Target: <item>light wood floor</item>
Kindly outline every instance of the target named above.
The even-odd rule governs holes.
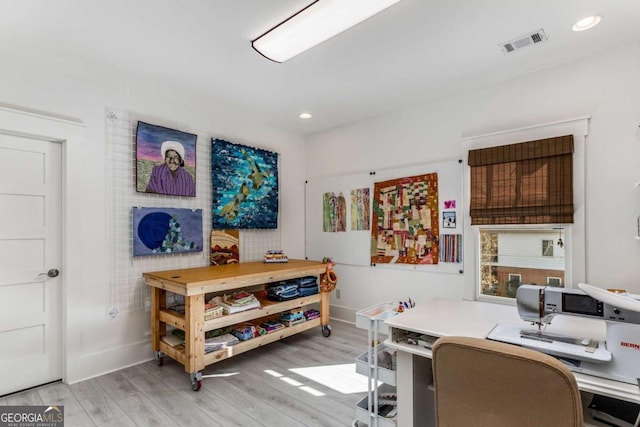
[[[298,426],[350,426],[355,418],[355,405],[366,393],[359,392],[346,394],[292,372],[288,369],[330,365],[353,364],[355,357],[366,349],[367,333],[347,323],[332,321],[332,335],[324,339],[319,328],[307,331],[205,368],[202,389],[198,392],[192,391],[189,376],[181,365],[167,357],[162,367],[152,361],[99,377],[71,385],[55,383],[0,399],[0,405],[64,405],[66,427],[81,426],[259,426],[277,427]],[[270,370],[298,383],[292,383],[265,372]],[[316,396],[305,391],[305,386],[324,395]],[[207,375],[235,374],[234,375],[206,378]]]

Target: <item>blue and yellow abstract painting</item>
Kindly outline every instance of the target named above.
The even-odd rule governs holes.
[[[230,142],[219,139],[212,139],[212,179],[213,189],[212,228],[217,230],[228,229],[276,229],[278,224],[278,184],[277,153]]]
[[[201,252],[203,247],[203,214],[202,209],[160,208],[141,208],[133,207],[133,255],[135,256],[189,252]]]

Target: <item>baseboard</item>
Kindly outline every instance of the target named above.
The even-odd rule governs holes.
[[[332,305],[330,307],[330,318],[334,319],[348,323],[354,324],[356,317],[356,309],[351,308],[342,306]]]
[[[154,356],[149,340],[143,340],[116,348],[104,350],[104,351],[78,355],[69,355],[67,362],[67,369],[64,378],[64,382],[71,384],[86,380],[117,371],[132,366],[152,360]],[[356,310],[351,308],[333,305],[330,308],[330,320],[354,324]]]
[[[116,348],[104,350],[104,351],[78,355],[68,355],[67,368],[65,375],[64,382],[71,384],[97,377],[148,361],[153,359],[154,355],[149,340],[144,340]]]

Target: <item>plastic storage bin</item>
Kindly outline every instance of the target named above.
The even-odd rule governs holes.
[[[356,404],[356,417],[357,421],[369,426],[376,425],[379,427],[396,427],[397,414],[394,418],[387,418],[373,413],[373,410],[368,409],[368,404],[369,398],[366,396]],[[379,394],[391,392],[391,393],[395,393],[395,387],[383,383],[378,389]]]
[[[396,385],[396,379],[395,364],[395,354],[389,353],[389,358],[393,360],[391,366],[387,367],[382,366],[379,356],[378,360],[378,381],[391,385]],[[366,376],[372,376],[371,369],[375,368],[368,359],[368,350],[356,357],[356,372]],[[388,349],[383,345],[378,348],[379,351],[385,351]]]

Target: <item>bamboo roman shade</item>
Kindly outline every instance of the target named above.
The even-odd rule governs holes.
[[[573,175],[572,156],[574,149],[573,135],[558,137],[469,151],[468,163],[471,168],[471,191],[470,213],[472,225],[517,224],[542,224],[573,223]]]

